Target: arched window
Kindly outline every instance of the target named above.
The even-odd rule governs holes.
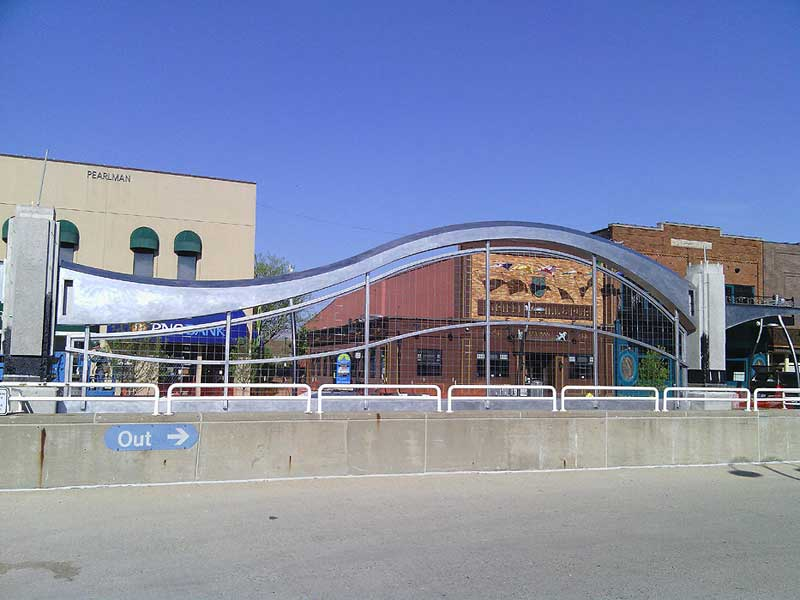
[[[78,229],[75,224],[67,220],[59,220],[59,260],[74,262],[74,252],[78,249],[80,237]]]
[[[3,222],[2,227],[2,238],[3,242],[8,242],[8,239],[9,225],[11,217],[9,217]]]
[[[199,236],[195,232],[188,230],[184,230],[175,236],[174,245],[174,251],[178,257],[177,267],[177,280],[195,280],[197,271],[197,262],[202,253],[202,242]]]
[[[153,277],[154,271],[154,259],[159,249],[159,240],[158,236],[154,230],[148,227],[139,227],[133,231],[130,237],[130,249],[134,252],[133,274],[138,276],[149,277]]]

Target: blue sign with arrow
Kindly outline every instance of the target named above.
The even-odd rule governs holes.
[[[167,424],[124,424],[111,426],[106,430],[104,438],[107,448],[116,451],[180,450],[192,448],[199,440],[199,433],[193,425],[187,424],[165,423]]]

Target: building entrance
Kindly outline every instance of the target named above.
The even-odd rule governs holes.
[[[548,353],[540,353],[526,352],[524,358],[525,369],[524,378],[524,383],[532,385],[554,385],[555,379],[555,355]]]

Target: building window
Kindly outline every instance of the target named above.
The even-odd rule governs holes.
[[[442,375],[442,351],[435,349],[417,349],[417,376],[426,376],[437,377]]]
[[[133,271],[134,275],[145,277],[154,277],[154,261],[159,249],[159,239],[155,231],[148,227],[139,227],[132,232],[130,239],[130,249],[134,252]]]
[[[490,377],[509,377],[509,353],[505,352],[490,352]],[[485,377],[486,372],[485,361],[485,352],[477,352],[476,358],[478,377]]]
[[[586,379],[593,378],[594,357],[590,355],[572,355],[568,356],[569,366],[568,378],[572,379]]]
[[[74,262],[74,254],[79,245],[80,236],[78,229],[75,224],[67,220],[59,220],[59,261],[63,261]]]
[[[3,242],[7,243],[8,241],[8,237],[9,225],[11,217],[9,217],[3,222],[2,227],[2,238]]]
[[[196,280],[196,276],[197,256],[184,254],[178,255],[177,270],[177,280],[189,280],[191,281]]]
[[[725,285],[726,297],[726,303],[731,304],[753,304],[755,296],[755,287],[742,285],[728,284]]]
[[[202,242],[199,236],[195,232],[188,230],[184,230],[175,236],[174,245],[174,252],[178,255],[177,268],[177,280],[196,280],[197,272],[197,262],[202,253]]]

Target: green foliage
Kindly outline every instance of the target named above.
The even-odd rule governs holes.
[[[637,386],[655,387],[661,390],[668,385],[669,377],[669,368],[666,359],[656,352],[649,351],[639,360],[639,372]]]
[[[253,323],[253,350],[259,358],[264,358],[262,354],[266,349],[269,342],[281,334],[290,335],[291,327],[291,318],[288,313]],[[290,273],[294,270],[290,262],[284,258],[269,254],[255,254],[255,260],[254,277],[257,279],[268,278]],[[254,307],[254,314],[270,312],[289,306],[291,302],[287,299]],[[292,298],[292,303],[297,304],[303,301],[303,297]]]

